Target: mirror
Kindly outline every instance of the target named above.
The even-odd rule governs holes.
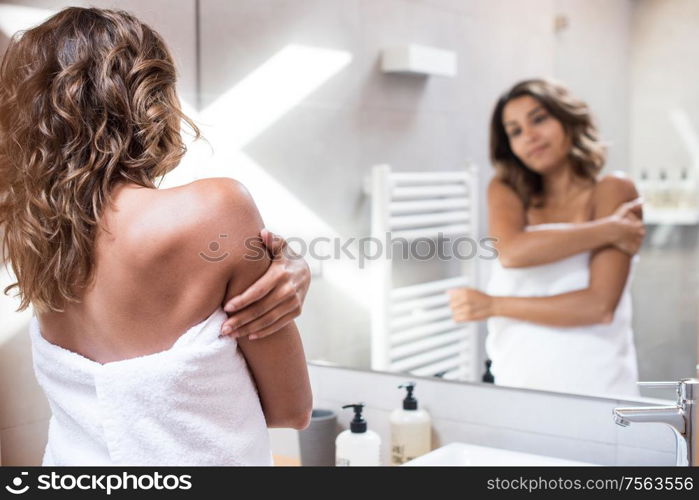
[[[391,364],[377,364],[376,350],[384,348],[373,333],[378,299],[376,273],[390,273],[394,289],[460,276],[465,262],[414,251],[409,259],[393,259],[390,270],[371,257],[372,215],[372,175],[376,165],[388,165],[392,172],[464,172],[469,161],[476,165],[475,233],[464,233],[480,244],[479,258],[472,259],[479,289],[486,287],[492,263],[481,244],[488,235],[486,188],[493,173],[488,156],[488,122],[497,96],[516,81],[533,76],[554,76],[587,103],[609,148],[605,171],[626,170],[646,199],[647,234],[630,280],[633,344],[640,380],[675,380],[694,375],[697,361],[696,273],[698,209],[678,200],[699,172],[699,110],[696,91],[697,77],[682,62],[696,58],[698,11],[687,1],[556,2],[551,5],[510,2],[503,11],[485,2],[439,2],[295,4],[282,7],[273,2],[200,2],[201,113],[216,115],[218,125],[235,134],[223,133],[228,149],[217,143],[218,172],[240,178],[250,188],[269,227],[290,239],[311,264],[315,277],[298,327],[302,330],[309,360],[368,369],[392,370]],[[458,68],[456,77],[382,72],[381,50],[414,42],[454,53]],[[469,329],[466,357],[471,365],[456,378],[480,384],[484,369],[488,328],[482,321]],[[418,350],[406,348],[399,354],[435,352],[433,366],[440,366],[439,350],[446,346],[433,336]],[[535,346],[518,354],[532,358],[518,366],[539,370]],[[584,382],[550,386],[565,392],[589,392]],[[403,327],[407,329],[416,311],[403,308]],[[545,369],[540,378],[556,381],[560,376]],[[643,391],[646,396],[673,398],[672,394]],[[424,326],[448,319],[436,312],[431,323],[418,323]],[[563,371],[573,359],[559,359]],[[561,353],[571,352],[562,338]]]
[[[174,11],[166,2],[120,2],[119,7],[138,13],[168,39],[180,69],[179,93],[186,113],[196,119],[209,143],[193,143],[181,165],[164,179],[163,188],[204,177],[229,176],[241,180],[251,192],[269,229],[283,236],[310,263],[314,277],[301,318],[297,318],[309,361],[366,369],[392,370],[390,364],[377,365],[376,352],[386,347],[375,339],[378,285],[388,272],[394,289],[462,277],[484,291],[493,270],[493,245],[488,239],[487,186],[494,173],[488,155],[489,119],[498,95],[522,78],[555,76],[587,103],[609,148],[605,171],[625,170],[645,198],[647,233],[629,284],[633,310],[631,324],[639,380],[675,380],[696,375],[697,358],[697,275],[699,214],[696,179],[699,174],[699,74],[686,62],[699,59],[699,12],[692,0],[589,2],[451,2],[443,1],[383,2],[304,2],[195,0]],[[469,223],[462,235],[476,256],[463,259],[454,245],[442,254],[425,239],[402,258],[400,244],[388,268],[382,260],[390,246],[377,259],[372,216],[381,164],[393,173],[436,174],[436,191],[463,182]],[[482,383],[489,330],[483,321],[460,325],[464,332],[413,347],[411,354],[428,354],[461,342],[467,347],[458,351],[467,367],[452,377],[465,382]],[[413,44],[432,49],[425,67],[408,72],[387,72],[382,69],[382,50]],[[5,48],[8,35],[23,27],[24,14],[58,8],[50,2],[2,2],[6,15],[0,15],[0,50]],[[395,313],[407,329],[450,320],[435,309],[445,308],[445,294],[418,309],[405,304]],[[419,187],[425,178],[406,175],[404,188]],[[585,393],[575,384],[550,390]],[[645,396],[670,398],[674,395],[643,391]],[[536,350],[529,353],[532,370],[537,369]],[[444,360],[437,351],[430,360],[437,365]],[[431,374],[448,378],[450,370],[437,370]],[[542,373],[543,379],[558,380],[555,373]],[[568,359],[560,358],[562,371]]]

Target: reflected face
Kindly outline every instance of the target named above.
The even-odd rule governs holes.
[[[571,146],[570,141],[561,122],[548,112],[540,102],[531,96],[522,96],[508,101],[503,110],[503,124],[508,137],[511,150],[527,167],[541,174],[545,174],[560,167],[567,159]]]

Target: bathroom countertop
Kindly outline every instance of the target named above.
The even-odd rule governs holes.
[[[275,466],[301,466],[300,461],[296,458],[283,455],[273,455],[273,461]]]

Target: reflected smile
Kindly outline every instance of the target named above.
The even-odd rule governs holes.
[[[548,148],[548,145],[542,145],[533,149],[528,152],[528,157],[536,156]]]

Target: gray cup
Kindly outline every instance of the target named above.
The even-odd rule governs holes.
[[[335,466],[335,440],[337,436],[337,415],[333,410],[325,409],[313,409],[310,424],[306,429],[299,431],[299,440],[301,460],[301,466]]]

